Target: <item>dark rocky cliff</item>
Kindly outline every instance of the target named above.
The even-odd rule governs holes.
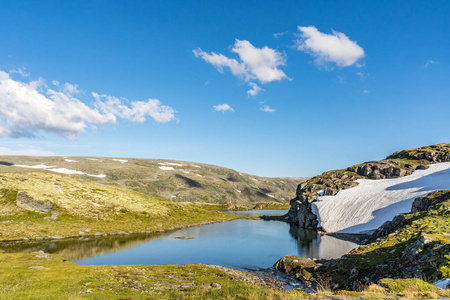
[[[305,182],[298,185],[295,198],[290,201],[291,207],[288,214],[288,220],[290,223],[300,227],[312,229],[317,228],[318,223],[317,216],[313,213],[311,205],[320,195],[336,195],[339,191],[353,187],[357,185],[356,180],[362,178],[374,179],[395,178],[401,177],[412,174],[416,169],[427,169],[429,164],[450,161],[450,143],[434,145],[413,149],[399,151],[389,156],[385,160],[377,161],[372,161],[346,168],[348,169],[328,171]]]

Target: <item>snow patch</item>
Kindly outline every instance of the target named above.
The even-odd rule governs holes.
[[[201,166],[195,165],[191,165],[192,167],[201,168]]]
[[[19,165],[21,164],[17,165],[15,163],[13,166],[17,167],[28,168],[39,169],[43,169],[54,168],[55,166],[38,165],[30,166],[32,165]]]
[[[191,173],[189,171],[181,170],[183,173],[187,174]]]
[[[319,195],[319,196],[323,196],[324,194],[325,189],[323,189],[317,192]]]
[[[128,162],[128,160],[118,159],[112,159],[112,161],[116,161],[122,163],[123,164]]]
[[[196,176],[203,177],[202,175],[198,174],[196,174]]]
[[[238,193],[241,193],[241,190],[237,190]]]
[[[78,162],[80,161],[68,159],[64,159],[64,161],[69,162]]]
[[[181,167],[183,166],[182,164],[174,163],[166,162],[162,162],[164,163],[158,163],[161,165],[177,166]]]
[[[260,181],[254,178],[250,178],[253,180],[257,182]]]
[[[107,176],[104,174],[95,175],[79,171],[75,170],[72,170],[64,168],[54,168],[52,169],[46,169],[46,170],[55,172],[60,173],[72,175],[72,174],[85,175],[93,177],[104,178]]]
[[[162,166],[158,167],[162,170],[176,170],[172,167]]]
[[[360,185],[346,190],[341,190],[336,196],[320,196],[317,202],[312,203],[313,212],[317,215],[320,220],[320,224],[327,232],[356,233],[375,229],[382,225],[385,221],[392,220],[394,216],[400,213],[406,213],[410,212],[412,203],[416,197],[424,196],[434,191],[450,189],[450,162],[431,164],[427,170],[417,170],[412,174],[401,178],[372,180],[368,179],[360,179],[356,181]]]
[[[176,198],[177,196],[176,195],[172,195],[171,198]]]
[[[265,194],[268,196],[272,198],[274,198],[276,197],[270,194]]]
[[[435,282],[434,281],[434,286],[439,287],[437,288],[445,289],[449,287],[450,287],[450,278],[445,278],[440,280],[439,280]]]
[[[39,169],[43,169],[49,171],[66,174],[72,175],[73,174],[85,175],[94,177],[103,178],[107,176],[104,174],[95,175],[79,171],[66,169],[67,168],[55,168],[55,166],[37,165],[33,166],[25,165],[14,165],[12,166],[30,168]]]
[[[92,158],[88,158],[88,160],[95,161],[102,161],[100,159]]]

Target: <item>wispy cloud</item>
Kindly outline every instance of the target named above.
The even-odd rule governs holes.
[[[363,90],[362,93],[365,94],[369,94],[369,91],[367,90]]]
[[[12,79],[9,73],[0,70],[0,136],[9,137],[34,137],[40,132],[52,133],[70,139],[76,139],[79,133],[84,132],[86,128],[107,123],[116,123],[118,117],[135,122],[143,122],[148,115],[158,122],[167,122],[174,119],[174,111],[171,107],[163,106],[157,99],[151,99],[145,102],[141,101],[132,101],[128,107],[120,100],[111,96],[93,94],[96,101],[94,107],[90,107],[77,98],[81,92],[77,85],[66,83],[57,90],[52,89],[47,86],[44,79],[40,78],[38,80],[26,82]]]
[[[424,68],[426,68],[432,65],[437,65],[440,63],[437,61],[433,60],[429,60],[424,64]]]
[[[278,38],[284,35],[288,34],[288,31],[283,31],[285,32],[274,33],[273,36],[274,38]]]
[[[365,55],[364,50],[354,41],[352,41],[343,33],[332,30],[332,34],[326,34],[318,31],[316,27],[312,26],[303,27],[299,25],[298,29],[300,32],[299,37],[296,41],[296,46],[298,50],[311,54],[314,57],[317,64],[321,65],[329,62],[334,63],[338,66],[342,67],[346,67],[354,65],[357,65],[358,60],[362,59]]]
[[[214,111],[216,111],[224,113],[227,111],[235,112],[234,111],[234,109],[227,104],[220,104],[218,105],[212,107],[214,107]]]
[[[239,58],[239,62],[236,58],[230,58],[222,54],[218,54],[213,52],[208,53],[200,49],[200,48],[193,50],[194,55],[213,65],[218,71],[223,73],[224,68],[229,68],[232,74],[245,81],[248,82],[256,80],[263,84],[284,79],[288,79],[287,75],[278,67],[286,66],[286,59],[284,54],[276,50],[270,48],[266,46],[262,48],[258,48],[252,45],[249,41],[236,39],[235,43],[231,51],[237,54]]]
[[[248,96],[250,97],[250,96],[254,97],[261,91],[263,90],[255,83],[251,82],[249,84],[251,87],[251,89],[247,91]]]
[[[269,112],[272,113],[276,111],[276,110],[272,108],[267,105],[265,105],[259,109],[265,112]]]

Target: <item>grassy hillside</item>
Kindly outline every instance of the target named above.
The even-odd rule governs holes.
[[[185,202],[181,203],[151,197],[141,193],[111,185],[102,184],[75,177],[47,172],[21,172],[0,174],[0,240],[23,239],[30,239],[47,237],[91,235],[97,233],[97,235],[138,232],[152,232],[211,222],[224,221],[236,218],[236,215],[220,213],[210,210],[209,205],[216,209],[215,205]],[[19,193],[24,194],[35,202],[51,203],[52,209],[46,213],[41,213],[18,207],[16,200]]]
[[[63,169],[74,170],[94,175],[105,174],[104,178],[82,175],[69,175],[73,177],[83,178],[90,181],[118,186],[139,192],[149,196],[181,202],[202,202],[224,204],[231,204],[252,207],[259,202],[288,202],[294,193],[297,185],[306,179],[300,178],[271,178],[259,177],[237,172],[233,170],[216,166],[187,162],[150,159],[119,159],[95,157],[40,157],[18,156],[0,156],[0,173],[20,173],[39,172],[55,174],[54,172],[41,169],[34,169],[14,167],[13,165],[23,165],[34,166],[38,165],[51,166],[55,169]]]

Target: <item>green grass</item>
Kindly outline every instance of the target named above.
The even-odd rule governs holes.
[[[121,266],[80,266],[64,260],[61,256],[53,255],[50,259],[44,258],[36,258],[34,254],[0,254],[0,299],[115,299],[120,298],[131,299],[284,299],[286,295],[278,291],[268,288],[255,276],[244,272],[211,266],[195,264],[191,265]]]

